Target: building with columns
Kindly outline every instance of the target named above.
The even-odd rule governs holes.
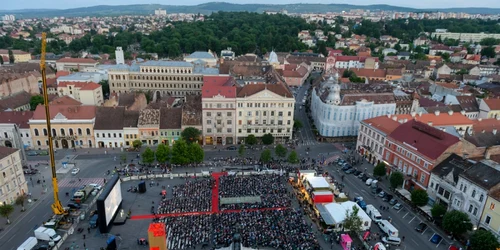
[[[285,84],[280,81],[275,84],[247,84],[237,88],[236,104],[237,120],[236,126],[237,130],[236,134],[238,143],[244,143],[245,138],[252,134],[258,138],[269,133],[274,136],[275,142],[282,143],[292,138],[294,119],[294,111],[295,99],[293,95]]]
[[[230,76],[208,76],[204,78],[204,83],[202,89],[203,137],[203,145],[221,145],[234,144],[236,141],[236,88],[234,79]]]
[[[154,95],[153,99],[163,96],[183,97],[189,94],[200,94],[204,75],[218,75],[218,69],[214,68],[208,68],[203,64],[194,64],[189,62],[179,61],[149,61],[142,63],[135,63],[130,66],[126,65],[114,65],[108,69],[109,83],[111,93],[126,93],[136,91],[152,91]]]
[[[64,105],[50,105],[49,109],[52,129],[51,134],[53,137],[54,149],[67,148],[90,148],[95,147],[94,132],[93,132],[96,114],[96,106]],[[45,109],[43,105],[39,105],[34,112],[33,116],[29,121],[32,138],[32,144],[34,149],[48,149],[48,132],[46,126],[46,120]]]

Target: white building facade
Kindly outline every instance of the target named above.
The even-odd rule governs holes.
[[[18,196],[28,193],[28,187],[23,173],[22,164],[20,153],[18,149],[0,146],[0,170],[3,178],[0,178],[0,203],[5,204],[13,204]]]

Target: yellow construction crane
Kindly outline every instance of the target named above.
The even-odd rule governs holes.
[[[41,53],[40,66],[42,74],[42,78],[43,88],[42,86],[43,93],[44,103],[46,118],[46,125],[48,133],[49,150],[50,162],[52,174],[52,181],[54,198],[54,202],[51,206],[54,214],[59,215],[68,213],[64,209],[59,199],[59,195],[58,184],[56,173],[54,152],[53,145],[51,129],[49,105],[48,95],[48,91],[46,77],[46,65],[45,61],[46,51],[46,34],[47,33],[43,32],[41,42]]]

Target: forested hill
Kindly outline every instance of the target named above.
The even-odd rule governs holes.
[[[343,4],[284,4],[280,5],[264,4],[236,4],[221,2],[211,2],[202,4],[189,6],[185,5],[166,5],[152,4],[132,5],[110,6],[105,5],[61,10],[50,9],[0,10],[0,14],[15,14],[17,18],[45,17],[64,16],[70,17],[79,16],[112,16],[133,14],[138,15],[142,15],[153,14],[155,9],[161,8],[165,9],[169,13],[196,13],[209,14],[213,12],[224,11],[244,11],[261,13],[264,11],[275,11],[286,10],[290,13],[319,13],[348,11],[352,9],[364,9],[374,11],[378,10],[408,12],[436,11],[447,12],[461,12],[473,14],[496,14],[500,13],[500,9],[488,8],[460,8],[438,9],[417,9],[387,5],[367,5],[367,6]]]

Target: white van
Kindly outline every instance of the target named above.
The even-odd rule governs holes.
[[[35,248],[38,243],[37,238],[35,237],[30,237],[18,247],[17,250],[31,250]]]
[[[365,210],[367,214],[373,221],[377,222],[383,219],[379,211],[373,205],[369,204],[366,206],[366,210]]]
[[[400,246],[401,244],[401,239],[397,237],[382,237],[382,239],[381,239],[383,243],[393,245]]]
[[[373,181],[374,180],[370,178],[366,180],[365,184],[368,186],[370,186]]]
[[[371,187],[373,188],[377,188],[378,186],[377,187],[378,181],[379,180],[373,180],[371,183]]]
[[[397,237],[399,236],[399,232],[398,231],[389,221],[385,220],[381,220],[377,222],[377,224],[382,231],[390,237]]]

